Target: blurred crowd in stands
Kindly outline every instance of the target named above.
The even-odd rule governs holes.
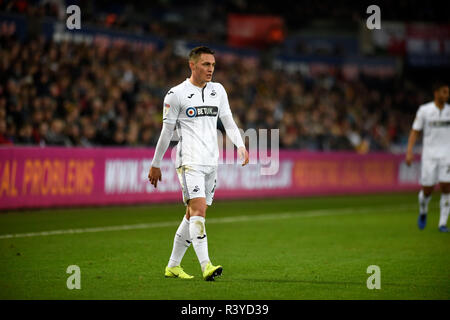
[[[340,27],[359,24],[362,18],[367,18],[366,10],[368,6],[374,4],[371,0],[354,1],[350,0],[322,0],[318,1],[300,0],[257,1],[249,0],[154,0],[150,1],[134,0],[78,0],[74,1],[56,0],[0,0],[0,11],[23,14],[32,17],[51,17],[63,20],[67,18],[66,7],[70,4],[75,4],[82,8],[82,19],[84,23],[115,29],[126,30],[137,34],[150,33],[158,35],[164,38],[171,38],[178,37],[181,33],[185,39],[214,43],[226,41],[227,33],[227,17],[229,13],[276,15],[282,16],[286,23],[286,27],[289,32],[295,32],[311,24],[336,23]],[[437,5],[431,5],[427,2],[422,0],[393,1],[389,0],[379,0],[375,3],[382,8],[382,21],[399,20],[406,22],[416,21],[433,22],[447,22],[449,5],[444,3]]]
[[[147,50],[135,51],[129,48],[110,48],[65,42],[46,41],[40,36],[21,43],[12,35],[0,34],[0,144],[18,145],[63,146],[155,146],[162,126],[163,99],[168,90],[191,75],[186,57],[176,56],[170,43],[161,50]],[[249,64],[242,60],[224,61],[218,59],[213,81],[221,82],[227,90],[230,104],[238,126],[243,129],[280,129],[280,147],[290,149],[315,150],[355,150],[362,153],[370,151],[387,150],[394,151],[405,146],[412,121],[418,106],[431,98],[430,89],[401,79],[386,81],[372,79],[346,80],[339,74],[327,74],[313,79],[305,78],[298,73],[289,74],[284,71],[273,69],[269,66]],[[12,12],[38,12],[42,15],[57,15],[59,1],[44,1],[45,5],[34,7],[26,0],[5,2],[0,0],[0,9]],[[159,25],[150,23],[146,31],[165,36]],[[245,1],[230,1],[238,9]],[[219,12],[226,6],[219,0]],[[127,21],[126,13],[117,21]],[[163,7],[163,1],[155,1]]]
[[[187,59],[174,55],[173,48],[169,45],[162,50],[135,51],[125,48],[109,48],[64,42],[57,43],[39,38],[22,43],[11,37],[1,35],[0,41],[0,143],[29,145],[96,146],[154,146],[158,139],[162,123],[163,98],[169,89],[190,75]],[[347,81],[336,75],[328,75],[313,79],[305,79],[298,73],[288,74],[283,71],[247,64],[240,60],[228,62],[218,60],[214,80],[222,83],[228,91],[229,101],[239,127],[243,129],[280,129],[280,142],[282,147],[312,150],[389,150],[392,145],[405,144],[413,116],[418,106],[426,101],[428,93],[405,82],[393,86],[391,82]]]

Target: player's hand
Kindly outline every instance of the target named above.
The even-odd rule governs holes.
[[[408,152],[406,155],[405,161],[406,161],[407,166],[410,166],[411,165],[414,158],[414,157],[413,153]]]
[[[238,149],[238,153],[239,159],[243,161],[242,164],[242,166],[245,166],[249,161],[249,155],[245,147],[241,147]]]
[[[160,168],[152,167],[151,166],[148,176],[148,178],[151,184],[152,184],[156,189],[158,181],[160,181],[162,180],[162,176]]]

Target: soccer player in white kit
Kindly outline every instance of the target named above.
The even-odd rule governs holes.
[[[220,118],[227,135],[238,149],[238,154],[243,166],[247,164],[249,160],[248,154],[239,131],[233,119],[225,89],[220,83],[211,81],[215,66],[214,51],[203,46],[192,49],[189,55],[189,65],[192,75],[180,84],[170,89],[164,98],[163,127],[156,148],[148,177],[156,189],[158,181],[162,179],[160,163],[169,145],[175,127],[180,140],[177,145],[176,161],[175,165],[182,189],[183,201],[187,207],[185,216],[176,232],[172,252],[165,273],[165,277],[189,279],[193,277],[185,273],[180,263],[188,247],[192,243],[202,269],[203,279],[209,281],[222,274],[222,266],[213,266],[209,258],[207,236],[205,226],[205,216],[207,207],[212,204],[215,190],[219,153],[217,135],[217,119]]]
[[[440,209],[439,230],[442,232],[450,232],[446,225],[450,210],[450,105],[446,103],[449,97],[449,85],[442,83],[436,83],[433,87],[434,101],[428,103],[420,106],[417,112],[409,137],[406,158],[406,162],[409,166],[413,160],[413,148],[420,132],[423,131],[423,146],[421,164],[421,182],[422,188],[419,193],[419,211],[418,226],[421,230],[425,228],[426,224],[428,210],[428,206],[435,184],[439,183],[441,190]]]

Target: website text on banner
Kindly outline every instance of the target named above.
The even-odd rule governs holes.
[[[0,148],[0,209],[8,209],[34,207],[98,205],[167,202],[181,202],[181,188],[168,150],[162,163],[163,180],[156,189],[149,183],[147,177],[154,149],[102,148],[49,148],[27,147],[25,148]],[[383,154],[360,155],[351,153],[312,153],[292,151],[280,151],[278,169],[274,175],[261,175],[261,164],[251,164],[243,168],[238,164],[221,164],[218,173],[216,199],[246,198],[346,194],[406,191],[419,189],[420,158],[410,168],[405,165],[403,155]]]

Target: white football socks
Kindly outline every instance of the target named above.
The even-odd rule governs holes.
[[[445,194],[443,193],[441,194],[440,205],[440,214],[439,227],[444,226],[446,226],[450,210],[450,193]]]
[[[182,259],[186,251],[189,247],[191,243],[189,229],[190,222],[184,217],[176,232],[174,239],[173,248],[168,264],[168,267],[174,267],[180,265]]]
[[[203,272],[206,265],[210,261],[208,253],[208,247],[206,231],[205,226],[205,218],[201,216],[191,216],[190,219],[189,230],[191,238],[192,243],[200,264]]]
[[[420,190],[418,197],[419,203],[419,211],[421,215],[423,214],[427,214],[428,212],[428,205],[430,201],[432,196],[430,195],[427,197],[424,195],[423,190]]]

